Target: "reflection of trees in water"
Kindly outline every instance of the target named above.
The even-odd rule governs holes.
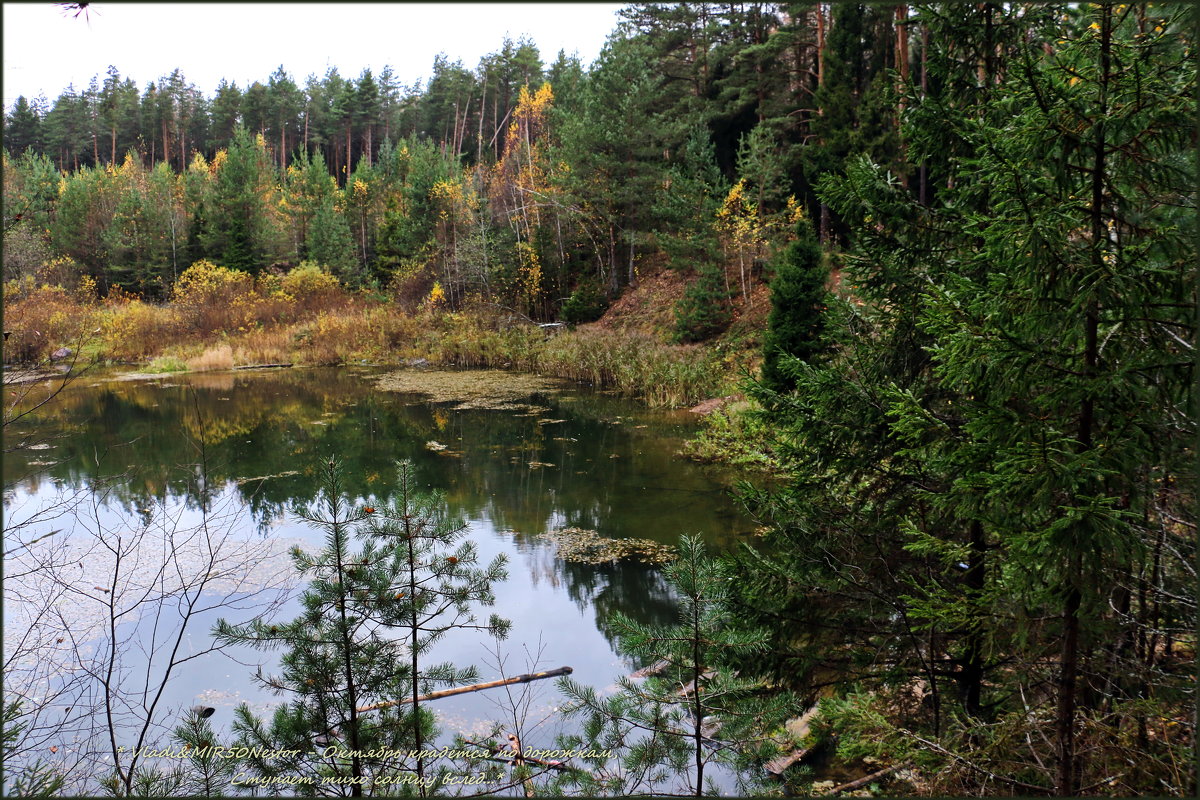
[[[527,567],[531,584],[536,587],[543,582],[555,588],[564,587],[571,601],[583,611],[591,610],[596,627],[616,650],[619,641],[609,622],[613,612],[620,611],[642,624],[670,624],[676,621],[678,606],[658,567],[631,561],[600,565],[569,562],[557,557],[555,546],[519,535],[516,539],[517,548]]]
[[[129,474],[108,496],[130,511],[175,497],[187,497],[193,508],[215,493],[236,492],[249,508],[262,534],[291,507],[315,500],[314,465],[334,454],[343,461],[349,493],[364,498],[390,496],[395,483],[395,460],[411,458],[423,483],[445,491],[454,514],[490,519],[497,530],[513,530],[518,548],[531,553],[546,550],[533,536],[564,525],[593,529],[609,537],[640,537],[673,544],[683,532],[697,532],[718,548],[750,526],[706,471],[676,456],[677,441],[659,437],[650,415],[612,397],[580,395],[564,400],[544,399],[545,410],[530,414],[485,410],[456,410],[408,396],[376,392],[371,381],[345,370],[329,369],[272,373],[172,375],[150,382],[112,382],[72,389],[45,415],[42,424],[63,434],[43,471],[69,487],[84,487],[101,475]],[[605,632],[608,612],[617,609],[642,622],[668,621],[673,605],[655,569],[637,563],[603,567],[575,564],[533,565],[530,569],[566,586],[574,603],[595,606],[598,627]],[[208,485],[202,487],[195,468],[198,441],[205,441]],[[21,473],[28,463],[4,464],[5,476]],[[425,448],[431,439],[448,447],[439,453]]]
[[[317,378],[303,373],[222,381],[206,375],[176,376],[153,382],[113,382],[64,393],[64,401],[45,416],[42,425],[64,435],[57,442],[48,474],[72,487],[82,486],[98,474],[128,473],[111,498],[130,509],[170,495],[187,496],[198,506],[206,495],[240,478],[274,476],[240,483],[238,488],[260,524],[266,524],[294,501],[309,500],[316,494],[305,472],[323,455],[341,453],[352,465],[365,495],[375,490],[364,478],[375,474],[390,485],[396,453],[381,444],[416,439],[419,433],[395,427],[411,424],[411,419],[381,412],[362,381],[332,371]],[[196,477],[197,442],[205,442],[209,486],[202,486]],[[24,458],[24,463],[5,464],[6,476],[19,473],[33,458]],[[300,475],[279,476],[279,472],[298,470]]]
[[[679,606],[657,567],[633,562],[623,562],[600,566],[562,562],[562,569],[569,597],[582,608],[592,607],[596,626],[615,649],[619,649],[618,637],[611,625],[613,613],[619,611],[640,623],[650,625],[666,625],[676,621]]]

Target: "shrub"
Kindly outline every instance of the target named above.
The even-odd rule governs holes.
[[[599,319],[607,309],[609,304],[607,299],[600,287],[593,282],[585,282],[576,288],[564,303],[560,311],[560,319],[564,322],[571,324],[585,323]]]
[[[184,324],[174,309],[151,305],[139,300],[129,300],[109,307],[104,313],[101,326],[105,352],[111,358],[119,360],[137,360],[159,352],[165,344],[178,340],[184,333]]]
[[[78,302],[72,293],[60,286],[45,285],[30,289],[27,284],[16,300],[5,297],[4,328],[9,334],[4,343],[4,361],[9,362],[32,362],[44,359],[60,347],[78,348],[95,324],[93,309]]]
[[[81,281],[87,280],[94,293],[96,281],[90,277],[82,275],[82,268],[75,260],[65,256],[59,256],[43,262],[35,271],[38,283],[56,286],[61,286],[71,291],[77,290],[80,286]]]
[[[185,306],[203,306],[230,302],[238,296],[252,292],[254,288],[254,279],[248,274],[240,271],[218,266],[207,260],[201,260],[196,262],[181,274],[174,287],[173,298],[176,303]]]
[[[280,279],[280,291],[292,298],[297,307],[307,310],[329,309],[339,300],[344,298],[343,286],[336,277],[312,261],[303,261],[300,265],[290,271]]]
[[[138,295],[130,293],[119,286],[113,286],[108,291],[104,299],[103,303],[105,307],[117,307],[140,299]]]
[[[732,321],[732,312],[729,301],[729,292],[726,288],[721,270],[713,266],[701,267],[698,279],[688,286],[683,296],[675,306],[675,336],[679,342],[699,342],[721,333]]]
[[[184,311],[188,323],[199,332],[210,332],[243,328],[257,321],[257,309],[260,299],[255,290],[254,280],[249,274],[236,270],[218,266],[207,260],[196,262],[180,276],[173,289],[173,299]]]

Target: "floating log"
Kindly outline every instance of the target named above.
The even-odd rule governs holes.
[[[3,557],[6,558],[14,554],[19,550],[27,548],[40,541],[54,535],[61,533],[61,529],[57,529],[19,545],[3,553]]]
[[[487,682],[433,692],[416,698],[419,702],[444,698],[445,697],[538,680],[570,674],[574,671],[572,667],[565,666],[552,670],[525,674],[506,679]],[[411,697],[399,700],[381,702],[356,709],[357,713],[361,713],[412,703]]]
[[[68,377],[69,371],[62,371],[61,369],[49,370],[30,369],[26,370],[12,369],[5,369],[3,376],[3,386],[31,383]]]
[[[264,364],[244,365],[232,367],[235,370],[265,369],[272,368],[285,368],[292,367],[294,363],[288,362],[290,363],[272,363]]]

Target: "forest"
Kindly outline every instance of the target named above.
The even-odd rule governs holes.
[[[689,794],[703,791],[702,727],[711,713],[738,742],[727,762],[748,773],[781,754],[756,747],[780,722],[771,709],[820,707],[805,748],[877,778],[865,791],[931,796],[1191,796],[1195,793],[1197,166],[1196,12],[1176,3],[752,3],[629,4],[594,64],[506,39],[473,67],[439,57],[426,84],[407,85],[390,69],[297,78],[283,68],[245,87],[224,81],[209,95],[176,70],[140,85],[114,68],[52,99],[19,97],[3,118],[4,362],[44,362],[63,345],[93,357],[181,370],[273,362],[324,364],[419,357],[460,366],[502,366],[615,387],[652,405],[683,406],[734,392],[739,398],[708,417],[695,452],[748,467],[736,496],[765,533],[712,561],[686,540],[669,574],[696,623],[681,634],[704,652],[671,653],[626,619],[627,639],[647,659],[667,658],[693,692],[695,715],[671,726],[627,695],[605,700],[566,682],[579,708],[595,715],[576,746],[604,750],[618,727],[695,726],[665,750],[631,748],[627,768],[690,771]],[[647,301],[654,331],[592,326],[659,276],[677,289]],[[343,552],[342,523],[370,527],[369,556],[384,538],[376,528],[408,523],[403,503],[385,520],[339,506],[330,491],[331,554]],[[438,573],[483,597],[501,566],[468,573],[471,551],[455,551],[465,565]],[[813,773],[800,764],[754,791],[813,792]],[[242,734],[276,742],[311,711],[298,705],[269,732],[247,716]],[[559,779],[544,791],[618,794],[634,785]],[[263,641],[278,629],[223,627],[218,635]],[[413,739],[379,727],[379,741],[410,748]],[[315,582],[323,602],[338,603],[338,582]],[[411,613],[398,593],[382,618]],[[427,735],[413,701],[416,750]],[[304,642],[300,620],[278,637]],[[418,697],[415,621],[411,696]],[[390,659],[395,642],[371,640]]]

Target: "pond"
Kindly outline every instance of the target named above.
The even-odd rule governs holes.
[[[656,566],[633,559],[596,563],[565,559],[548,533],[577,528],[615,539],[642,539],[673,546],[683,533],[696,533],[716,552],[753,533],[753,526],[727,492],[728,476],[677,454],[696,421],[688,412],[651,412],[613,396],[535,379],[525,383],[483,373],[407,370],[390,377],[367,367],[163,375],[132,380],[88,376],[6,431],[6,447],[24,444],[4,459],[6,572],[4,629],[8,691],[26,691],[48,733],[63,716],[76,721],[70,741],[32,738],[31,755],[59,746],[83,759],[98,728],[88,717],[104,713],[102,692],[89,684],[98,666],[120,662],[111,679],[133,694],[116,718],[137,720],[136,698],[152,697],[161,665],[184,654],[154,707],[163,724],[146,735],[163,739],[183,708],[198,703],[215,707],[214,728],[227,729],[235,704],[245,701],[261,713],[277,700],[250,679],[259,664],[269,673],[277,656],[248,650],[207,653],[211,626],[219,616],[235,621],[273,613],[283,620],[296,615],[296,588],[288,548],[321,546],[324,534],[300,521],[290,510],[312,506],[318,498],[317,468],[331,456],[340,459],[349,496],[363,503],[381,502],[394,491],[397,460],[413,461],[419,484],[444,492],[450,512],[465,519],[484,564],[499,553],[508,557],[508,579],[495,586],[496,612],[512,622],[510,637],[498,647],[468,631],[445,639],[432,657],[477,666],[482,680],[569,665],[579,682],[601,689],[640,666],[618,657],[610,616],[618,611],[644,623],[671,623],[676,605]],[[513,715],[497,707],[501,692],[480,692],[431,703],[445,732],[484,735],[488,720]],[[552,681],[527,685],[528,744],[548,747],[557,731]],[[184,635],[176,637],[181,611],[165,614],[146,598],[187,596],[196,572],[206,579]],[[118,596],[132,611],[111,621]],[[53,573],[53,581],[39,583],[38,572]]]

